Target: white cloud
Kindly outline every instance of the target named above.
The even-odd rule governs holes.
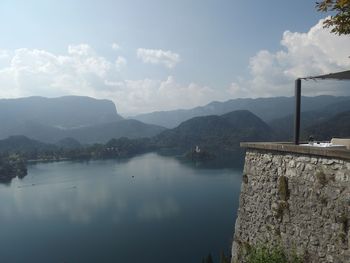
[[[111,46],[113,50],[119,50],[121,48],[119,44],[115,43],[114,44],[113,42]]]
[[[55,96],[69,94],[89,94],[96,89],[101,88],[105,79],[110,73],[113,65],[106,59],[95,54],[94,50],[86,44],[69,46],[66,55],[58,55],[42,50],[21,48],[14,51],[12,56],[9,61],[5,66],[0,67],[0,81],[2,88],[0,92],[0,97],[12,97],[37,95],[48,96]]]
[[[22,48],[11,51],[4,66],[0,66],[0,81],[1,85],[0,96],[8,98],[39,95],[49,97],[67,95],[81,95],[114,100],[119,112],[134,114],[159,110],[164,110],[193,107],[207,103],[215,99],[219,100],[227,98],[221,93],[216,91],[209,87],[191,83],[178,83],[172,75],[161,79],[123,79],[119,72],[128,64],[126,58],[120,56],[113,62],[104,57],[100,56],[87,44],[69,46],[65,54],[57,54],[43,50]]]
[[[214,89],[210,87],[196,83],[181,83],[172,76],[164,77],[160,79],[145,78],[141,79],[124,79],[121,75],[128,62],[126,58],[121,56],[114,60],[101,56],[88,44],[70,45],[64,54],[57,54],[44,50],[23,48],[14,50],[0,50],[0,97],[18,97],[38,95],[42,96],[83,95],[99,98],[107,98],[113,100],[121,113],[135,114],[145,112],[183,108],[189,108],[208,103],[214,100],[224,100],[235,97],[251,97],[292,95],[295,78],[311,75],[327,73],[341,70],[350,69],[350,38],[333,35],[327,30],[322,28],[322,20],[305,33],[285,31],[281,41],[282,49],[276,52],[262,50],[249,60],[250,79],[239,79],[232,83],[227,90]],[[180,55],[170,51],[147,49],[137,49],[137,55],[144,63],[159,64],[169,68],[175,67],[180,60]],[[343,88],[342,83],[316,82],[309,81],[303,88],[303,95],[316,95],[324,93],[341,95],[346,89],[349,93],[349,88]]]
[[[350,69],[350,61],[349,57],[350,53],[350,38],[346,36],[338,36],[330,33],[328,29],[324,29],[322,24],[323,20],[321,20],[306,33],[291,32],[289,31],[284,32],[281,42],[283,49],[274,53],[266,50],[259,51],[255,56],[250,59],[249,67],[251,75],[251,79],[236,82],[232,84],[229,90],[235,97],[260,97],[286,95],[292,95],[294,82],[296,78],[328,73]],[[340,82],[336,83],[332,82],[331,86],[329,82],[308,82],[304,85],[303,94],[307,95],[328,94],[340,94],[345,91],[343,88],[344,84]]]
[[[117,60],[116,60],[115,64],[117,71],[121,71],[127,64],[127,62],[126,58],[122,57],[123,56],[118,56]]]
[[[141,48],[137,49],[137,57],[141,59],[144,63],[157,64],[162,64],[166,66],[168,68],[173,68],[177,65],[176,64],[180,62],[180,55],[171,51],[166,51],[159,49],[150,49]]]
[[[68,48],[68,54],[76,56],[90,56],[95,55],[95,53],[91,47],[89,45],[85,44],[80,44],[78,45],[69,45]]]
[[[5,66],[10,62],[11,58],[11,52],[8,50],[1,50],[0,48],[0,69]]]
[[[173,76],[169,76],[163,80],[146,79],[136,80],[126,80],[119,82],[108,83],[112,88],[114,97],[116,98],[117,108],[132,115],[141,112],[149,112],[161,110],[169,110],[183,108],[190,108],[208,103],[214,100],[221,100],[226,98],[227,93],[218,92],[209,87],[199,85],[195,83],[183,84],[178,83]]]

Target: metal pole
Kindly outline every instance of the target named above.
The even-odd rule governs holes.
[[[294,130],[294,144],[297,145],[299,144],[300,140],[300,120],[301,102],[301,79],[296,79],[295,82],[295,111]]]

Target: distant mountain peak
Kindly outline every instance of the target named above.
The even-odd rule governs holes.
[[[101,100],[83,96],[66,96],[54,98],[48,98],[36,96],[34,97],[11,99],[0,99],[0,109],[3,114],[0,115],[0,122],[8,124],[15,121],[19,123],[26,121],[32,121],[44,125],[55,126],[64,129],[77,127],[88,126],[115,121],[118,121],[123,119],[117,112],[116,108],[113,102],[109,100]]]
[[[125,121],[117,112],[115,104],[111,100],[93,98],[84,96],[65,96],[54,98],[49,98],[35,96],[31,97],[14,99],[0,99],[0,134],[0,139],[6,138],[12,135],[23,135],[44,142],[55,143],[66,137],[70,137],[82,143],[87,143],[104,142],[114,137],[127,136],[133,138],[152,136],[164,130],[162,127],[147,124],[134,120]],[[73,144],[73,141],[64,141],[61,143]]]
[[[230,112],[240,110],[247,110],[253,113],[266,122],[269,122],[275,119],[284,117],[294,112],[294,97],[275,97],[271,98],[246,98],[232,99],[222,102],[214,101],[206,105],[185,110],[184,109],[168,111],[156,112],[139,115],[132,117],[146,123],[158,125],[169,128],[173,128],[181,123],[194,117],[213,115],[221,115]],[[324,95],[313,97],[302,97],[302,111],[316,110],[325,106],[343,101],[350,98],[350,97],[339,97]]]

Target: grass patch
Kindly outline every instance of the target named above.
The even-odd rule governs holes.
[[[288,182],[288,181],[287,177],[283,176],[280,176],[279,179],[278,187],[278,191],[280,199],[280,200],[287,201],[289,197]]]

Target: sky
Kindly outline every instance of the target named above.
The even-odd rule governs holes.
[[[113,100],[120,114],[127,116],[154,111],[190,108],[211,102],[246,97],[292,96],[295,78],[350,69],[350,36],[337,37],[322,27],[322,21],[327,15],[316,12],[314,0],[267,0],[127,0],[1,0],[0,8],[0,98],[13,98],[31,96],[56,97],[66,95],[78,95]],[[338,95],[350,95],[349,90],[343,82],[327,82],[317,83],[310,81],[304,84],[303,94],[311,96],[323,94]]]

